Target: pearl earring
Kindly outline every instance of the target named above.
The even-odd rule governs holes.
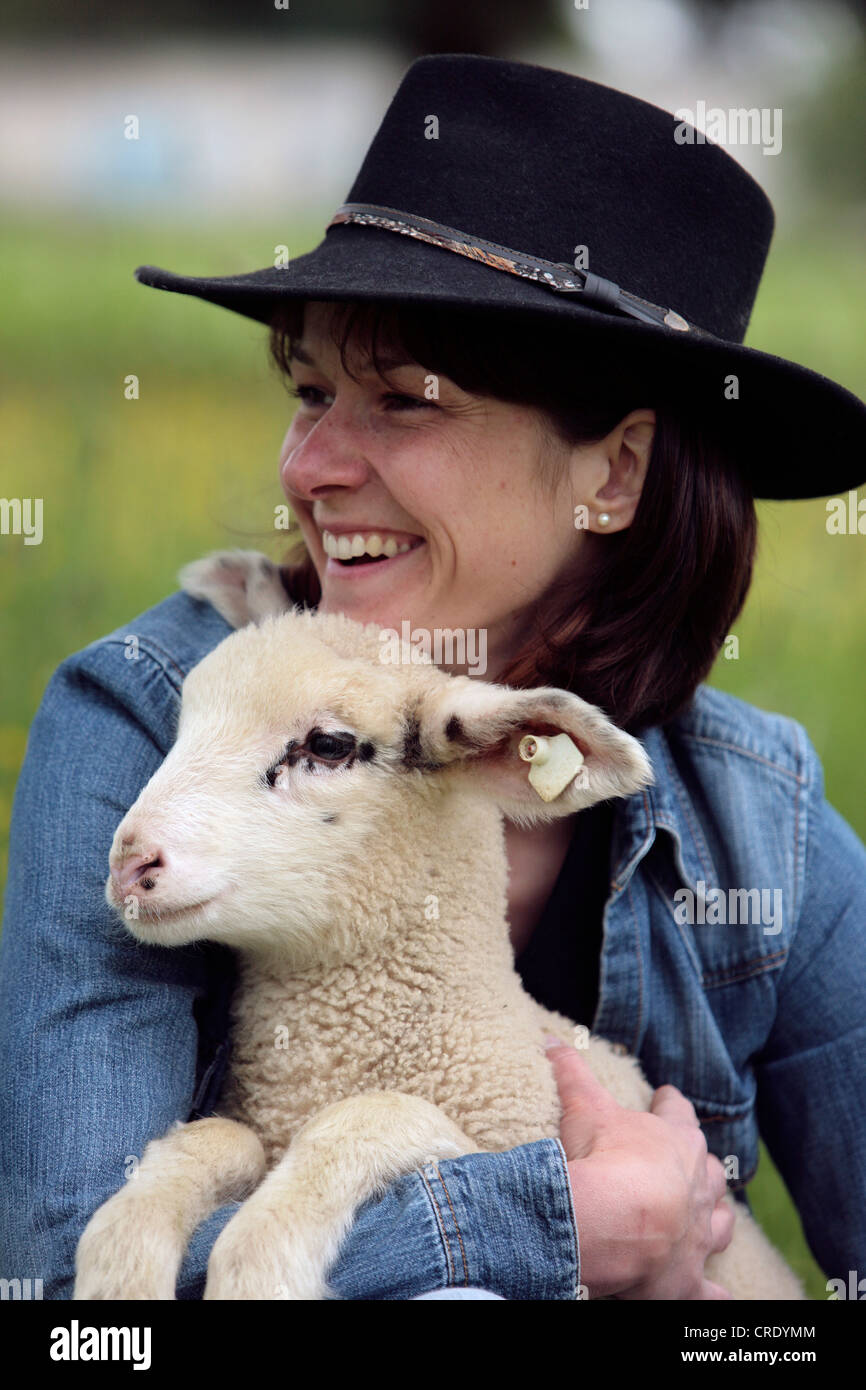
[[[598,526],[605,527],[610,523],[611,517],[607,512],[602,512],[597,516]]]

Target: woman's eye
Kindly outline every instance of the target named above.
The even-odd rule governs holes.
[[[295,386],[295,388],[289,388],[289,395],[296,396],[297,400],[302,400],[304,406],[322,406],[334,402],[334,396],[329,395],[328,391],[322,391],[321,386]]]
[[[310,406],[317,406],[325,404],[326,399],[329,403],[334,399],[320,388],[302,385],[289,388],[289,394],[300,400],[304,404]]]
[[[434,402],[400,393],[390,392],[382,394],[381,400],[386,410],[392,411],[411,410],[435,407]],[[307,406],[316,408],[333,404],[333,396],[321,388],[308,385],[301,385],[288,388],[290,394]]]
[[[388,393],[382,398],[387,408],[398,410],[425,408],[431,407],[435,404],[431,401],[397,393]]]
[[[354,750],[355,740],[353,736],[348,734],[331,734],[314,732],[308,737],[307,748],[315,756],[330,761],[338,761],[344,759]]]

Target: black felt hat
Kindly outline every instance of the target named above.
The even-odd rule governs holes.
[[[186,277],[146,265],[135,271],[140,282],[200,298],[268,323],[277,301],[286,299],[410,301],[524,316],[538,332],[547,324],[570,325],[577,379],[582,355],[603,350],[614,359],[618,378],[635,390],[635,406],[653,405],[653,397],[679,398],[706,419],[708,430],[724,427],[756,496],[781,499],[839,494],[866,481],[866,405],[839,385],[800,365],[742,345],[773,231],[773,208],[758,183],[720,146],[694,141],[672,113],[595,82],[534,65],[471,55],[438,55],[417,59],[405,74],[349,192],[317,248],[283,265],[226,277]]]

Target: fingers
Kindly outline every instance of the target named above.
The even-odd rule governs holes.
[[[619,1108],[611,1095],[596,1078],[587,1060],[574,1049],[565,1045],[559,1045],[548,1050],[548,1057],[553,1069],[561,1106],[560,1138],[569,1162],[586,1157],[596,1144],[599,1134],[612,1110]]]
[[[693,1106],[677,1088],[671,1085],[665,1085],[655,1090],[650,1107],[651,1112],[671,1122],[684,1125],[699,1126],[699,1121]]]
[[[561,1042],[547,1048],[562,1105],[561,1140],[569,1163],[589,1157],[604,1135],[607,1150],[623,1157],[627,1164],[647,1163],[657,1188],[661,1171],[667,1172],[676,1189],[692,1239],[680,1250],[672,1246],[675,1267],[689,1291],[677,1296],[717,1301],[732,1299],[727,1289],[703,1277],[703,1264],[708,1256],[728,1248],[735,1228],[736,1211],[729,1199],[725,1170],[719,1159],[708,1152],[706,1138],[692,1103],[673,1085],[660,1086],[653,1094],[650,1110],[658,1120],[667,1121],[673,1128],[665,1132],[663,1126],[646,1131],[646,1119],[620,1106],[595,1076],[586,1058],[573,1048]],[[671,1272],[669,1268],[660,1284],[656,1274],[650,1274],[650,1286],[641,1285],[641,1297],[649,1296],[646,1289],[667,1286]],[[586,1195],[588,1170],[583,1174],[582,1195]],[[677,1230],[683,1221],[677,1216]]]
[[[586,1107],[616,1104],[608,1090],[597,1080],[587,1059],[575,1049],[564,1044],[558,1044],[547,1049],[547,1056],[553,1068],[561,1102],[564,1109],[574,1106]]]
[[[705,1279],[702,1283],[701,1291],[699,1297],[699,1301],[713,1301],[732,1300],[732,1295],[728,1290],[717,1284]]]
[[[717,1203],[727,1194],[727,1181],[724,1168],[721,1162],[715,1155],[707,1153],[706,1159],[707,1165],[707,1173],[712,1195]]]
[[[736,1215],[730,1204],[724,1201],[720,1201],[713,1212],[710,1223],[712,1243],[710,1253],[717,1253],[727,1248],[733,1236],[736,1219]]]
[[[717,1157],[707,1151],[706,1138],[693,1106],[675,1086],[667,1085],[655,1090],[650,1110],[659,1117],[686,1128],[694,1133],[694,1142],[706,1162],[706,1175],[710,1198],[718,1204],[728,1191],[726,1174],[723,1165]],[[730,1210],[726,1203],[720,1210]],[[724,1230],[724,1224],[720,1218],[720,1228]]]

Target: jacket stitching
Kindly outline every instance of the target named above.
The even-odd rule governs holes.
[[[180,690],[173,680],[167,668],[171,667],[176,672],[182,685],[186,673],[178,665],[170,653],[156,643],[149,637],[138,639],[140,649],[146,652],[166,677],[179,695]],[[126,646],[124,641],[112,639],[108,639],[104,642],[104,646]]]
[[[804,843],[802,857],[799,840],[799,830],[801,815],[801,802],[802,788],[805,783],[805,778],[798,786],[795,800],[794,849],[794,886],[795,898],[800,896],[800,902],[796,902],[792,910],[792,921],[797,922],[802,898],[797,892],[798,886],[805,878],[805,845]],[[806,833],[808,836],[808,820],[806,826]],[[804,756],[801,760],[805,763],[806,760]]]
[[[647,868],[646,873],[648,882],[657,893],[665,907],[669,911],[671,920],[678,934],[684,945],[694,970],[696,977],[703,981],[703,973],[701,961],[693,940],[684,930],[685,924],[678,922],[667,893],[657,879],[654,873]]]
[[[756,957],[716,971],[705,970],[690,938],[682,929],[683,925],[677,921],[675,913],[671,910],[671,918],[683,942],[696,973],[705,988],[746,979],[774,968],[788,958],[788,946],[765,956]],[[670,904],[667,894],[652,872],[647,869],[647,879],[669,910]]]
[[[633,1054],[637,1053],[643,1017],[643,964],[642,960],[639,918],[635,908],[631,879],[628,886],[628,897],[633,919],[636,944],[636,949],[638,976],[638,1014],[633,1035],[633,1040],[630,1050]]]
[[[556,1149],[563,1171],[568,1197],[570,1214],[574,1239],[576,1267],[575,1292],[574,1296],[576,1300],[579,1291],[581,1268],[579,1237],[573,1199],[573,1193],[567,1163],[567,1158],[564,1148],[560,1139],[556,1138],[555,1143]]]
[[[460,1246],[464,1272],[463,1284],[468,1286],[468,1264],[462,1236],[457,1218],[450,1196],[448,1189],[440,1170],[434,1162],[434,1167],[441,1183],[449,1206],[454,1223],[458,1241]]]
[[[788,949],[784,948],[767,956],[754,958],[728,970],[710,973],[702,975],[702,981],[706,987],[710,987],[749,978],[775,968],[787,959]]]
[[[455,1272],[449,1240],[437,1199],[426,1174],[423,1170],[419,1170],[431,1201],[434,1207],[437,1221],[447,1260],[449,1275],[448,1284],[455,1284]]]
[[[711,881],[716,875],[707,865],[712,863],[710,854],[699,825],[692,817],[689,802],[680,796],[679,789],[681,780],[668,749],[664,747],[663,752],[671,785],[678,806],[691,834],[697,856],[707,880]],[[657,817],[656,824],[663,824],[662,820]],[[675,834],[680,838],[676,828],[672,827]]]
[[[647,792],[643,791],[641,796],[647,824],[642,842],[634,852],[622,869],[622,878],[617,877],[612,880],[611,885],[612,892],[619,892],[626,886],[638,864],[648,851],[655,833],[655,822]],[[624,810],[620,814],[625,815]]]
[[[711,1119],[735,1124],[749,1119],[753,1114],[755,1106],[754,1098],[735,1104],[729,1104],[716,1098],[711,1100],[705,1098],[690,1091],[684,1093],[697,1111],[701,1109],[713,1112]]]
[[[754,752],[739,745],[733,744],[724,740],[712,738],[708,736],[683,733],[684,740],[710,745],[740,754],[742,756],[761,763],[802,784],[807,780],[796,771],[763,755]]]

